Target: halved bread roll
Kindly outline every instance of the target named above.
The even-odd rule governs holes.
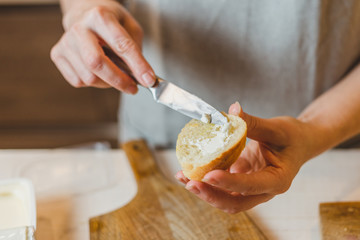
[[[238,158],[241,152],[245,146],[246,140],[247,127],[245,121],[238,116],[226,115],[229,119],[229,123],[222,126],[209,123],[205,123],[201,121],[193,119],[185,125],[178,136],[176,147],[176,155],[181,166],[184,174],[188,179],[201,181],[206,173],[212,170],[219,169],[228,169]]]

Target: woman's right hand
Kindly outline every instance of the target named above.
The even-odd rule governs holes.
[[[113,87],[126,93],[133,94],[137,93],[137,85],[131,78],[120,70],[104,53],[102,46],[108,46],[128,65],[137,81],[145,87],[151,87],[155,82],[155,74],[148,62],[146,61],[141,52],[141,48],[143,33],[140,26],[121,4],[111,0],[97,0],[91,1],[79,2],[73,5],[64,15],[63,21],[65,32],[61,38],[51,50],[51,58],[66,80],[74,87],[82,87],[89,86],[101,88]]]

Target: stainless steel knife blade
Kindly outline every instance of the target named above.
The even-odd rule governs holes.
[[[164,105],[170,108],[192,118],[204,121],[204,117],[206,120],[209,115],[209,122],[215,124],[222,125],[228,122],[228,119],[221,113],[213,107],[198,97],[173,84],[172,83],[158,77],[157,78],[157,83],[152,87],[148,88],[152,94],[155,101]],[[112,50],[107,47],[103,47],[105,54],[125,73],[131,77],[137,82],[131,71],[128,67]]]
[[[213,107],[198,97],[171,83],[160,78],[157,78],[158,82],[155,87],[149,88],[150,92],[152,93],[153,97],[157,102],[165,105],[185,115],[199,120],[203,120],[204,113],[210,116],[210,122],[215,124],[222,125],[228,122],[226,117]]]

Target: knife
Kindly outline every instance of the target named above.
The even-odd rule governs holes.
[[[222,125],[228,122],[228,119],[221,113],[213,107],[198,97],[171,83],[157,76],[156,82],[153,87],[148,88],[152,94],[155,101],[164,105],[174,110],[192,118],[200,120],[204,122],[208,122],[213,123],[218,125]],[[128,75],[137,83],[138,82],[133,75],[131,71],[128,67],[111,49],[107,47],[103,47],[104,52],[122,71]]]

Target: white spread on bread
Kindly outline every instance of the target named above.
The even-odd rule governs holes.
[[[214,136],[212,137],[201,137],[195,140],[191,140],[190,139],[189,144],[197,147],[203,155],[206,155],[211,154],[226,146],[229,140],[229,136],[230,122],[227,123],[223,125],[218,125],[215,127],[215,131],[211,132],[211,136]]]
[[[202,122],[206,123],[210,123],[211,121],[211,115],[209,114],[203,113],[201,119]]]

